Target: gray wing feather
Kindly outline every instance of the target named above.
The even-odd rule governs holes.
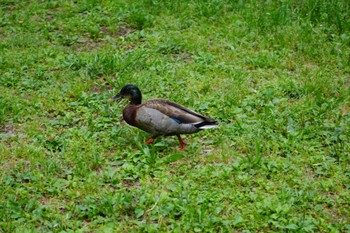
[[[154,99],[144,102],[142,105],[149,108],[155,109],[168,116],[169,117],[174,117],[178,119],[184,123],[191,124],[196,124],[205,121],[211,122],[215,122],[215,121],[207,117],[193,111],[183,106],[173,102],[167,100],[161,99]]]

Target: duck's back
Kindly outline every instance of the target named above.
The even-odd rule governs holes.
[[[154,109],[155,109],[172,118],[175,118],[182,123],[195,124],[205,121],[211,122],[215,122],[215,121],[209,118],[191,110],[181,105],[168,100],[160,99],[154,99],[145,102],[141,105]]]

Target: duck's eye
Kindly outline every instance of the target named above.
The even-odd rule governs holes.
[[[133,97],[129,94],[125,95],[124,94],[123,98],[131,99]]]

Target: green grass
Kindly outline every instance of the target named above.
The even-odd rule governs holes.
[[[212,0],[192,1],[149,0],[137,1],[62,1],[33,1],[2,0],[0,7],[0,232],[348,232],[350,228],[350,2],[345,0],[329,3],[323,0],[287,1],[216,1]],[[158,98],[170,99],[221,121],[221,127],[186,137],[187,147],[184,152],[179,151],[176,137],[159,138],[154,145],[144,145],[149,135],[120,121],[121,112],[126,102],[108,105],[107,100],[128,83],[139,85],[145,99]]]

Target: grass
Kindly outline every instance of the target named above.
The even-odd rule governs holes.
[[[350,75],[350,4],[344,0],[331,3],[321,0],[295,1],[187,1],[149,1],[97,1],[93,0],[77,1],[27,1],[5,0],[0,3],[0,164],[0,232],[292,232],[346,232],[350,230],[350,131]],[[121,112],[126,102],[111,105],[106,102],[126,83],[134,83],[140,87],[146,100],[157,97],[173,100],[220,121],[221,127],[186,137],[187,147],[183,153],[179,151],[176,137],[161,138],[153,145],[145,145],[148,134],[120,122]]]

